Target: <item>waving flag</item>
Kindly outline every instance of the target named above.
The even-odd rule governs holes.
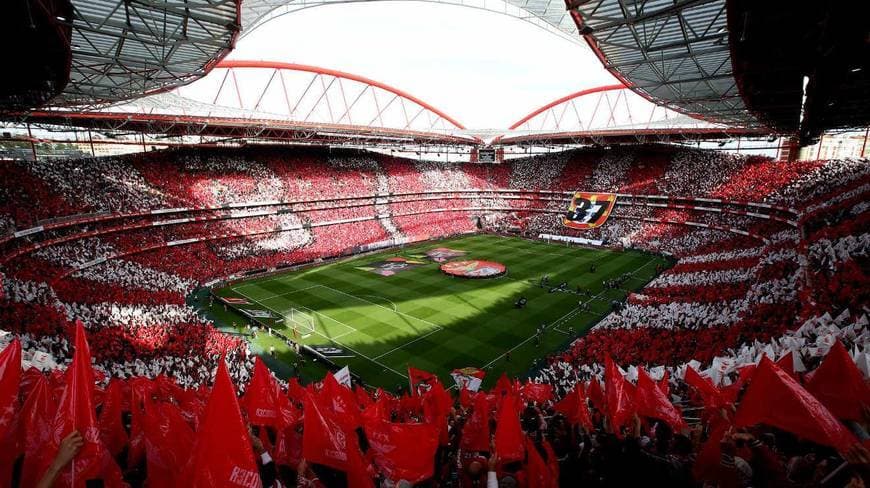
[[[661,420],[666,423],[675,431],[679,431],[687,427],[680,411],[675,407],[642,367],[638,367],[638,378],[636,392],[634,400],[638,414],[644,416]]]
[[[475,392],[479,391],[480,387],[485,376],[485,372],[479,368],[467,367],[466,368],[454,369],[451,374],[457,386],[460,390],[464,389]]]
[[[40,374],[22,407],[22,414],[20,426],[23,441],[24,459],[20,486],[36,486],[43,473],[43,466],[50,464],[51,458],[45,448],[49,443],[52,436],[52,415],[56,408],[50,393],[47,379]]]
[[[195,443],[192,456],[187,469],[190,479],[188,486],[198,487],[225,486],[239,486],[251,488],[262,486],[258,469],[251,446],[251,440],[246,426],[242,418],[234,387],[227,371],[223,356],[219,362],[214,384]]]
[[[438,378],[435,374],[408,366],[408,372],[410,389],[412,395],[421,395],[430,389],[434,384],[439,382]]]
[[[433,476],[435,456],[438,446],[438,434],[435,426],[428,424],[409,424],[393,423],[380,420],[374,420],[365,424],[364,428],[375,463],[390,480],[399,480],[403,479],[413,484],[419,483]]]
[[[585,395],[583,393],[582,384],[578,383],[573,391],[567,395],[559,402],[555,405],[554,409],[564,415],[572,425],[580,425],[589,431],[593,430],[593,426],[587,404]]]
[[[468,452],[482,451],[487,452],[490,450],[490,430],[489,426],[490,410],[489,403],[485,395],[477,395],[474,400],[474,407],[473,411],[464,424],[460,441],[460,445],[463,451]]]
[[[283,419],[279,411],[279,393],[277,384],[268,368],[259,357],[256,356],[253,376],[242,399],[241,404],[246,412],[250,423],[254,425],[273,427],[277,429],[282,427]]]
[[[862,374],[840,341],[837,340],[821,364],[815,371],[807,383],[806,388],[811,393],[837,417],[841,419],[856,420],[862,420],[862,405],[870,407],[870,390],[864,380]]]
[[[760,423],[779,428],[816,443],[833,447],[841,453],[846,452],[857,440],[834,416],[827,408],[794,380],[791,376],[776,366],[766,355],[761,361],[741,401],[735,420],[736,426],[747,426]]]
[[[502,404],[499,412],[494,441],[496,453],[502,462],[507,462],[521,460],[525,457],[524,446],[524,435],[522,431],[516,404],[516,399],[512,396],[505,396],[502,401]]]
[[[608,355],[605,359],[605,386],[606,410],[612,426],[614,430],[617,430],[625,424],[634,412],[632,394],[632,389],[620,371],[618,367]]]
[[[117,379],[112,379],[109,384],[104,396],[103,403],[99,420],[99,426],[103,442],[113,457],[118,455],[126,445],[128,441],[128,437],[122,422],[121,399],[121,382]]]
[[[21,348],[19,340],[14,338],[0,354],[0,449],[7,454],[0,459],[0,485],[7,485],[11,484],[12,465],[20,449],[18,440],[14,434],[14,418],[18,408],[18,399],[21,374]]]
[[[77,321],[75,328],[75,350],[73,359],[64,376],[65,384],[54,421],[54,429],[48,448],[53,458],[63,439],[76,430],[82,435],[84,443],[78,454],[61,473],[59,481],[63,486],[83,486],[88,479],[102,479],[105,486],[122,486],[121,471],[100,438],[100,430],[96,420],[93,399],[94,377],[91,365],[91,356],[82,323]]]

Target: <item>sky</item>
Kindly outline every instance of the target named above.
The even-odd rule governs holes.
[[[584,42],[575,42],[524,21],[505,15],[466,7],[419,2],[385,1],[341,4],[311,8],[281,16],[266,23],[242,37],[228,59],[263,60],[299,63],[340,70],[374,79],[405,91],[437,107],[469,128],[482,129],[504,128],[533,110],[557,98],[583,89],[615,82]]]

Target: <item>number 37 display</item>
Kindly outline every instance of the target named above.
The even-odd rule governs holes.
[[[567,211],[563,216],[563,225],[570,228],[577,229],[591,229],[596,228],[605,223],[611,212],[616,201],[616,195],[611,193],[575,192]]]

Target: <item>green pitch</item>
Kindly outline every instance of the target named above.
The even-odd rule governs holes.
[[[451,369],[472,366],[487,370],[486,384],[492,384],[503,371],[516,376],[528,371],[536,360],[563,348],[609,312],[612,300],[623,300],[628,291],[639,290],[655,276],[657,268],[669,265],[665,259],[640,252],[582,248],[488,235],[476,235],[425,243],[235,284],[215,291],[217,296],[243,299],[248,303],[233,308],[271,317],[253,319],[311,347],[330,346],[340,350],[332,360],[339,365],[348,365],[369,384],[394,390],[407,383],[407,365],[437,373],[446,385],[454,384],[449,376]],[[480,259],[501,262],[509,269],[505,276],[491,279],[450,278],[439,271],[439,264],[425,257],[427,251],[442,247],[467,253],[454,259]],[[402,257],[412,262],[410,268],[386,277],[373,272],[389,258]],[[260,333],[260,348],[275,346],[280,357],[289,350],[284,342]],[[605,287],[602,282],[622,276],[626,279],[617,289]],[[521,310],[513,305],[522,296],[529,300]],[[231,319],[241,324],[253,320],[240,314]],[[549,286],[540,286],[541,276],[549,274]],[[568,283],[566,290],[550,291],[564,281]],[[536,338],[536,329],[544,324],[546,332]],[[577,286],[590,293],[578,295]]]

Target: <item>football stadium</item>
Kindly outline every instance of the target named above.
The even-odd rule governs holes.
[[[0,487],[520,487],[860,487],[870,483],[870,205],[870,3],[729,0],[341,0],[12,0],[4,5],[0,32],[11,58],[0,88]]]

